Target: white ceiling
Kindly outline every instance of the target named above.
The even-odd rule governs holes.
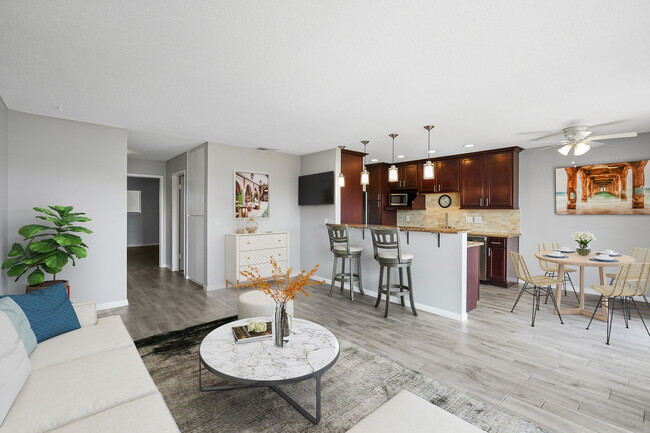
[[[474,150],[515,145],[530,147],[529,140],[573,124],[595,124],[620,121],[595,132],[650,131],[650,2],[646,0],[478,1],[297,0],[293,1],[230,0],[172,1],[3,0],[0,4],[0,93],[9,109],[127,128],[131,156],[164,160],[206,140],[248,147],[266,147],[302,154],[343,145],[360,151],[359,141],[367,138],[371,155],[390,160],[390,132],[399,133],[396,151],[414,159],[424,157],[426,146],[425,124],[435,123],[431,142],[441,155],[463,152],[462,144],[476,143]]]

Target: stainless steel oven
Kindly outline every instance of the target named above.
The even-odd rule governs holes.
[[[483,283],[487,283],[486,270],[487,272],[487,258],[488,238],[483,236],[468,236],[467,239],[469,241],[476,241],[481,242],[484,244],[478,248],[480,248],[479,271],[479,280]]]
[[[408,206],[408,194],[406,193],[394,193],[389,195],[389,206]]]

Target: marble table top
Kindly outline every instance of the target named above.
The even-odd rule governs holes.
[[[331,367],[339,356],[339,342],[333,333],[321,325],[302,319],[293,318],[290,347],[278,348],[274,346],[272,339],[236,344],[231,330],[232,326],[241,326],[255,320],[267,320],[268,316],[238,320],[221,326],[206,336],[200,346],[200,355],[205,366],[219,376],[239,382],[290,381],[306,379],[320,371]]]

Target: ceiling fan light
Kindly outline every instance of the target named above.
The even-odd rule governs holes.
[[[572,148],[572,145],[568,144],[558,149],[558,153],[559,151],[562,155],[567,156]]]
[[[434,167],[433,163],[430,162],[432,161],[428,161],[424,164],[423,171],[423,179],[434,179]]]
[[[579,142],[575,147],[574,150],[574,155],[579,156],[585,154],[590,149],[590,145],[587,144],[583,142]]]
[[[394,165],[393,165],[389,168],[388,173],[388,181],[391,182],[397,182],[398,180],[398,170],[396,166]]]

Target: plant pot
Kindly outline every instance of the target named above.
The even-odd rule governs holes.
[[[576,249],[577,254],[578,254],[581,256],[587,256],[590,254],[591,250],[588,248],[587,248],[580,247]]]
[[[50,287],[59,283],[63,283],[66,289],[69,299],[70,295],[70,288],[68,280],[50,280],[48,281],[44,281],[43,283],[35,285],[30,285],[26,286],[26,293],[36,292],[45,288]]]

